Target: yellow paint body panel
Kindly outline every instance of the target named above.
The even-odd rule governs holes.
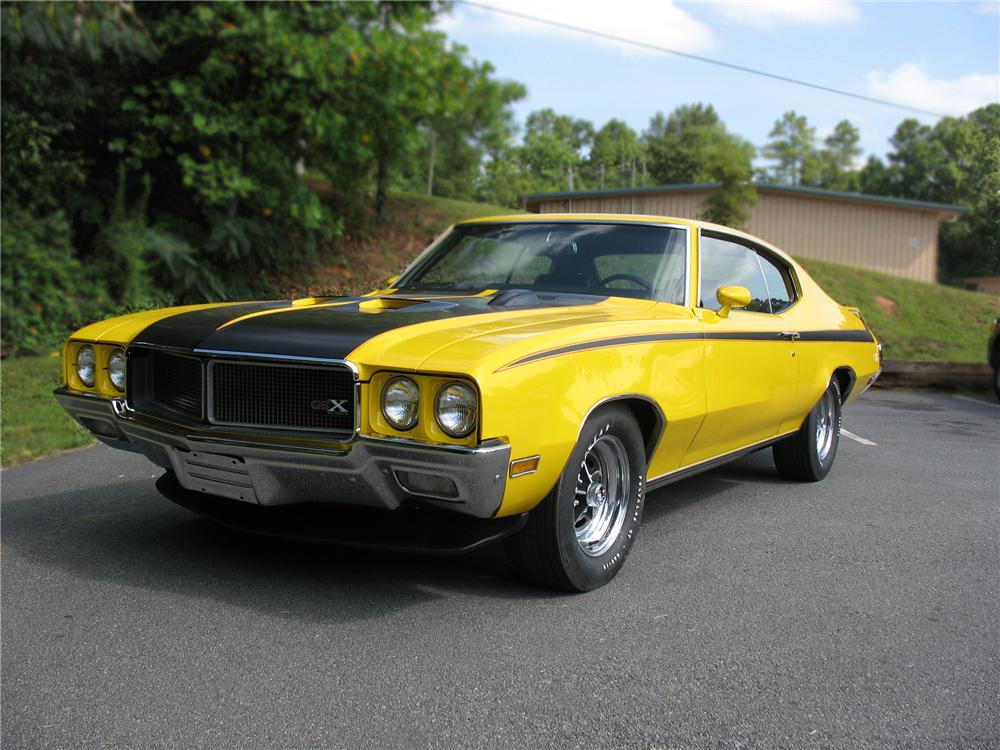
[[[535,507],[555,485],[591,411],[610,400],[625,400],[640,408],[655,404],[666,423],[659,441],[649,440],[649,480],[797,430],[838,370],[851,371],[856,384],[845,400],[856,398],[877,374],[880,364],[877,342],[835,340],[839,334],[867,331],[860,318],[828,297],[797,263],[779,250],[739,232],[699,222],[664,217],[536,214],[521,217],[488,217],[464,223],[577,221],[652,222],[680,226],[690,233],[690,264],[698,270],[698,229],[710,229],[753,241],[785,261],[794,273],[799,298],[788,310],[775,315],[733,310],[724,318],[709,310],[620,297],[581,306],[499,310],[490,313],[438,319],[390,329],[363,342],[345,358],[357,366],[362,385],[360,425],[362,435],[410,439],[426,443],[472,446],[495,438],[511,444],[511,461],[539,455],[537,471],[508,479],[498,516],[522,513]],[[70,388],[113,396],[100,382],[94,389],[82,388],[71,366],[76,349],[83,340],[99,344],[99,364],[115,345],[125,346],[146,326],[172,314],[211,307],[207,305],[137,313],[91,325],[76,333],[66,345],[66,381]],[[481,396],[478,430],[466,439],[449,438],[436,424],[431,409],[437,389],[456,378],[472,384]],[[380,388],[396,373],[415,377],[421,389],[422,409],[418,426],[405,434],[391,428],[380,413]],[[358,309],[375,315],[388,314],[414,297],[392,288],[367,294]],[[311,300],[304,304],[250,314],[293,316],[297,310],[346,304],[335,300]],[[825,340],[787,340],[779,335],[788,331],[832,334]],[[689,299],[697,299],[697,272],[690,273]]]

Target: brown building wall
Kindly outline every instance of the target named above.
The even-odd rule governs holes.
[[[846,200],[797,195],[760,190],[746,230],[795,256],[817,259],[879,271],[906,278],[929,282],[936,282],[939,225],[943,216],[932,211],[871,204]],[[539,213],[573,212],[635,214],[697,218],[707,191],[696,192],[644,193],[620,196],[586,196],[572,199],[540,200]]]

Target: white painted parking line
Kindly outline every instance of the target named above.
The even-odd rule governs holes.
[[[861,437],[851,432],[841,428],[841,435],[857,442],[863,445],[870,446],[877,446],[877,443]]]
[[[1000,404],[985,400],[962,395],[955,395],[954,398],[982,405],[990,406],[996,408],[1000,408]]]

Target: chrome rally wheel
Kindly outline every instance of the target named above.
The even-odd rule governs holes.
[[[601,556],[616,541],[621,531],[627,511],[630,474],[628,457],[623,442],[613,435],[604,434],[588,447],[578,473],[574,501],[574,528],[577,541],[585,554],[592,557]]]

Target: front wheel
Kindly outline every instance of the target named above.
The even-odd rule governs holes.
[[[588,591],[604,585],[618,573],[635,541],[642,514],[645,486],[645,455],[638,425],[630,411],[620,406],[611,405],[602,408],[589,418],[558,482],[548,496],[531,512],[524,528],[506,542],[507,550],[515,566],[524,577],[542,585],[573,591]]]
[[[836,379],[832,379],[828,387],[810,413],[797,433],[775,444],[772,450],[775,464],[780,474],[788,478],[803,481],[819,481],[827,475],[832,467],[839,443],[842,420],[842,402],[840,389]]]

